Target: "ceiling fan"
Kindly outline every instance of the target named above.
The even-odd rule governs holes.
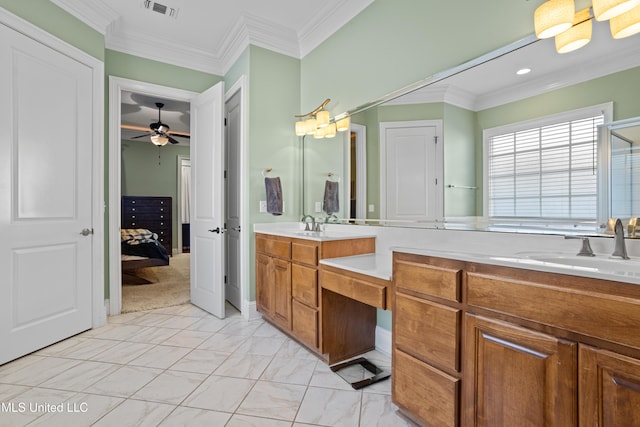
[[[164,106],[164,104],[159,102],[154,103],[158,109],[158,121],[154,122],[149,125],[150,132],[145,134],[132,137],[132,140],[149,136],[153,144],[160,146],[166,145],[168,143],[177,144],[180,142],[171,136],[174,135],[180,137],[189,138],[190,134],[184,133],[170,132],[170,127],[161,121],[161,110]],[[138,127],[130,126],[127,128],[136,129],[141,129]],[[126,128],[126,125],[121,127]]]

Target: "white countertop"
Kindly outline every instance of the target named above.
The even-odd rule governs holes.
[[[392,276],[392,261],[390,256],[386,254],[375,254],[368,254],[349,256],[337,258],[329,258],[320,260],[320,264],[334,267],[386,280],[391,280]]]
[[[365,227],[360,230],[351,230],[347,232],[343,231],[326,230],[320,231],[306,231],[299,224],[291,225],[254,224],[254,232],[259,233],[279,236],[317,241],[322,241],[341,240],[376,237],[376,233]]]

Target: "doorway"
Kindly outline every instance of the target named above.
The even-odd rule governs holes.
[[[109,271],[110,275],[109,286],[109,313],[112,315],[121,313],[122,300],[120,254],[120,246],[121,184],[121,143],[120,139],[121,103],[122,92],[127,91],[143,93],[187,102],[191,102],[200,95],[193,92],[136,81],[114,77],[110,77],[110,100],[109,104],[110,112],[110,118],[109,127],[110,131],[109,150],[109,188],[111,189],[109,197],[109,215],[110,219],[109,234]],[[245,289],[244,282],[246,265],[245,256],[240,256],[238,261],[242,272],[241,279],[241,300],[245,302]],[[239,249],[244,252],[247,246],[244,242]],[[244,146],[244,137],[240,140],[242,153]],[[243,114],[241,128],[244,129],[245,122]],[[246,317],[250,315],[244,312],[244,306],[241,313]]]

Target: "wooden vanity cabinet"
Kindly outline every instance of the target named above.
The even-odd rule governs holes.
[[[323,354],[322,332],[321,292],[318,280],[318,264],[320,259],[372,253],[375,251],[375,238],[319,241],[256,233],[255,241],[256,247],[256,308],[269,321],[319,355]]]
[[[392,388],[393,400],[404,414],[423,426],[617,426],[640,425],[640,335],[636,332],[640,321],[640,285],[399,253],[394,253],[394,328]]]

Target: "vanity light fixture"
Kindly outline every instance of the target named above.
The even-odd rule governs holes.
[[[350,121],[349,116],[343,116],[337,120],[331,120],[329,112],[325,108],[331,100],[327,98],[322,104],[310,113],[295,116],[298,120],[295,124],[295,132],[296,136],[313,135],[315,139],[332,138],[336,136],[337,131],[345,131],[349,129]]]
[[[534,25],[537,38],[555,37],[557,53],[566,53],[578,49],[591,41],[592,27],[592,18],[601,21],[610,20],[611,33],[614,38],[620,38],[627,37],[640,32],[640,0],[593,0],[592,7],[581,10],[576,13],[574,0],[547,0],[537,8],[534,14]]]

